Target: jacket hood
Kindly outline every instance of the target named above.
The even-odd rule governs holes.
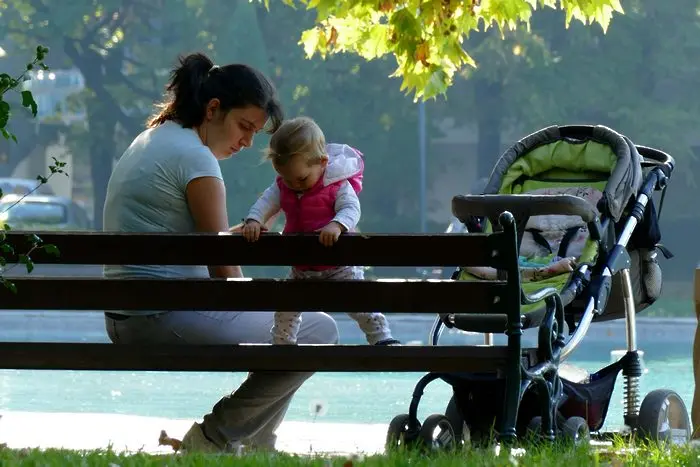
[[[345,144],[329,143],[326,148],[329,159],[324,176],[324,185],[326,186],[344,180],[349,180],[358,194],[362,187],[362,177],[364,169],[364,162],[362,153],[355,149]]]

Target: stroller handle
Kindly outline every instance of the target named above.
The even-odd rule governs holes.
[[[637,150],[640,155],[652,163],[652,165],[660,167],[666,177],[670,177],[671,173],[675,166],[675,161],[673,157],[666,153],[658,149],[640,145],[636,145]]]

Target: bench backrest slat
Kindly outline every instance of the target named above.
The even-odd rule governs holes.
[[[0,308],[7,310],[17,309],[34,310],[138,310],[161,311],[191,310],[210,311],[256,311],[277,310],[298,311],[321,310],[328,312],[361,312],[378,311],[390,313],[428,312],[433,313],[486,312],[493,313],[506,312],[502,309],[507,301],[494,299],[506,293],[507,283],[499,281],[420,281],[416,280],[366,281],[297,281],[266,279],[213,280],[209,279],[111,279],[89,278],[22,278],[13,280],[17,290],[16,294],[0,286]]]
[[[120,264],[147,265],[151,264],[170,265],[277,265],[282,266],[295,264],[332,265],[392,266],[401,267],[428,266],[486,266],[504,268],[503,255],[493,253],[507,241],[503,233],[462,235],[452,234],[371,235],[351,234],[345,235],[331,248],[321,246],[316,235],[293,235],[265,234],[256,243],[249,243],[239,234],[153,234],[90,232],[71,233],[40,232],[36,233],[45,244],[55,245],[60,251],[58,258],[39,249],[31,255],[36,264]],[[27,233],[14,232],[7,235],[7,239],[18,254],[27,252]],[[8,263],[15,262],[18,258],[5,254]]]

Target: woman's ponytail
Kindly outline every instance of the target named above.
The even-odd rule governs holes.
[[[159,111],[148,121],[147,126],[152,127],[158,126],[168,120],[177,120],[183,127],[190,128],[201,123],[202,113],[204,109],[203,96],[203,86],[210,73],[214,68],[213,62],[205,55],[201,53],[194,53],[189,55],[179,57],[179,66],[173,69],[166,90],[169,95],[167,100],[159,106]]]

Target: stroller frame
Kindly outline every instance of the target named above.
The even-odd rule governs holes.
[[[610,219],[591,211],[588,202],[569,195],[474,195],[453,197],[453,214],[459,218],[457,203],[473,216],[488,218],[496,231],[514,235],[516,239],[515,251],[508,254],[506,272],[512,295],[521,299],[509,305],[505,322],[492,314],[438,314],[429,335],[429,345],[437,345],[446,326],[484,334],[484,345],[493,346],[493,329],[504,329],[507,337],[507,364],[498,378],[503,379],[503,409],[472,413],[478,418],[486,416],[500,425],[497,438],[499,442],[512,443],[518,439],[518,416],[523,397],[530,388],[536,389],[539,416],[532,419],[526,431],[538,433],[545,439],[554,440],[558,431],[574,441],[586,440],[603,424],[617,373],[622,370],[625,390],[624,419],[628,434],[636,433],[653,440],[689,440],[690,432],[687,411],[681,397],[671,390],[652,390],[640,407],[639,379],[643,372],[637,344],[636,309],[630,272],[631,260],[627,247],[635,229],[643,218],[654,191],[664,191],[676,163],[671,156],[659,150],[643,146],[635,146],[648,171],[630,209],[631,214],[616,237]],[[572,275],[570,283],[578,295],[586,291],[590,294],[582,313],[577,316],[565,316],[565,308],[557,289],[547,287],[529,296],[521,290],[518,235],[531,216],[549,214],[578,215],[587,223],[591,237],[609,254],[594,266],[582,265]],[[597,429],[591,431],[587,420],[582,416],[564,417],[560,410],[567,399],[564,384],[568,383],[558,375],[559,364],[577,348],[591,325],[604,311],[612,290],[613,277],[620,273],[626,330],[627,351],[623,358],[597,373],[609,388],[608,399],[603,405],[601,419],[593,423]],[[421,426],[417,416],[418,405],[428,383],[441,379],[454,387],[455,395],[468,376],[472,389],[485,385],[487,389],[478,397],[497,390],[487,384],[495,378],[463,373],[428,373],[416,384],[407,414],[396,416],[389,425],[386,448],[420,441],[434,448],[452,446],[461,443],[463,427],[454,426],[461,420],[465,425],[467,421],[452,398],[444,414],[430,415]],[[527,315],[521,315],[521,306],[541,302],[545,304],[544,316],[539,325],[535,363],[531,350],[522,347],[522,333]],[[681,411],[680,429],[664,432],[659,419],[661,412],[671,402]],[[562,138],[579,141],[591,138],[593,126],[559,126]],[[569,336],[564,336],[562,322],[570,325]],[[597,433],[603,439],[612,433]],[[483,424],[486,420],[467,420]],[[437,428],[442,433],[433,435]]]

